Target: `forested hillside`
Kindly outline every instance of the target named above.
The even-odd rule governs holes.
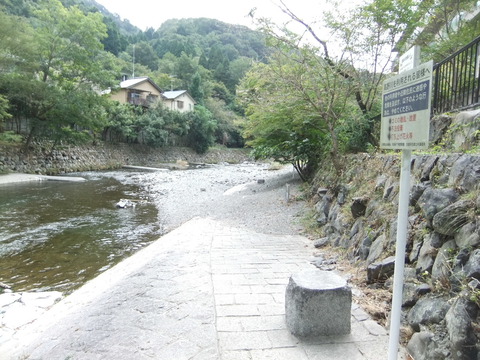
[[[0,42],[2,50],[0,54],[0,140],[32,142],[39,140],[49,140],[55,145],[61,142],[81,142],[96,139],[126,142],[141,142],[155,146],[177,143],[188,145],[202,152],[215,142],[230,146],[243,146],[243,140],[240,134],[243,110],[236,101],[236,86],[255,61],[265,61],[268,54],[263,35],[246,27],[228,24],[212,19],[191,19],[169,20],[159,28],[142,31],[92,0],[3,0],[0,4]],[[135,77],[149,76],[162,90],[188,90],[197,103],[195,113],[183,115],[158,108],[146,110],[111,102],[100,91],[118,87],[122,76]]]

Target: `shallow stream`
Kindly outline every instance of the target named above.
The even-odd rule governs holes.
[[[70,292],[144,246],[160,237],[159,211],[153,202],[148,201],[145,189],[148,184],[148,178],[145,173],[130,171],[116,171],[112,172],[94,172],[74,174],[86,178],[86,182],[68,182],[48,181],[0,185],[0,281],[11,286],[14,291],[40,291],[57,290],[63,292]],[[116,204],[121,199],[130,199],[136,207],[117,208]]]

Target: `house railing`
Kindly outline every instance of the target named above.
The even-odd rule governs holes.
[[[442,61],[434,65],[433,93],[432,108],[433,114],[439,114],[451,111],[463,110],[480,105],[480,36],[467,45]]]
[[[148,100],[144,98],[130,98],[128,101],[130,104],[143,106],[145,107],[149,107],[150,104]]]

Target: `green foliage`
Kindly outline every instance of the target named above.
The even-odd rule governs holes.
[[[343,121],[343,116],[349,112],[355,113],[355,108],[350,105],[348,96],[351,92],[351,83],[347,81],[326,62],[316,56],[315,51],[309,48],[295,49],[285,47],[271,58],[268,65],[258,64],[247,75],[242,82],[240,91],[244,102],[248,105],[246,114],[248,119],[244,133],[249,145],[255,147],[255,155],[263,157],[272,157],[278,161],[293,163],[302,177],[307,178],[316,167],[319,160],[331,153],[334,164],[338,160],[339,148],[337,128]]]
[[[8,59],[9,54],[15,54],[16,63],[2,61],[4,71],[0,74],[1,78],[0,93],[10,103],[10,112],[16,120],[21,122],[28,118],[30,131],[26,140],[27,144],[36,137],[50,139],[56,142],[64,141],[83,142],[93,137],[102,130],[104,123],[103,109],[98,95],[93,90],[97,88],[104,88],[112,84],[112,74],[118,72],[111,54],[104,52],[101,41],[106,35],[106,28],[99,13],[84,14],[78,7],[65,8],[58,0],[42,0],[32,8],[32,19],[33,29],[23,22],[16,32],[24,42],[21,47],[27,51],[19,53],[15,42],[10,42],[5,51],[6,55],[0,59]],[[4,19],[7,24],[17,19],[6,16]]]
[[[11,118],[12,115],[8,112],[9,106],[8,98],[7,100],[4,96],[0,95],[0,130],[1,128],[2,121],[7,120],[5,119]]]
[[[205,153],[209,147],[213,145],[215,140],[215,132],[217,127],[217,123],[209,110],[202,106],[197,106],[194,112],[186,113],[186,116],[190,125],[190,128],[187,137],[188,146],[195,150],[199,154]]]
[[[179,112],[169,110],[160,104],[147,109],[130,105],[123,104],[113,101],[107,100],[105,104],[106,114],[106,124],[103,130],[102,139],[106,141],[118,142],[137,143],[145,144],[150,146],[159,147],[173,144],[175,139],[187,135],[189,128],[189,119],[187,115]]]
[[[139,142],[152,146],[159,147],[168,145],[171,137],[174,136],[181,136],[186,135],[190,127],[183,114],[175,111],[171,111],[159,104],[158,106],[145,110],[143,114],[136,119],[135,125],[137,129]]]
[[[38,50],[36,54],[38,69],[44,82],[50,81],[59,86],[65,86],[74,85],[88,81],[92,84],[106,85],[98,80],[103,80],[101,63],[96,61],[103,49],[102,39],[107,36],[106,27],[102,20],[102,16],[98,13],[90,13],[86,15],[77,7],[66,8],[57,0],[41,0],[34,11],[35,19],[34,23],[36,44]]]
[[[470,0],[437,0],[434,6],[427,7],[422,3],[423,10],[425,15],[424,20],[419,23],[421,31],[411,31],[413,32],[411,41],[416,45],[420,45],[422,49],[422,58],[426,61],[432,59],[437,63],[452,54],[467,44],[478,36],[480,28],[480,20],[477,16],[471,19],[466,16],[469,12],[474,11],[476,4]]]
[[[204,102],[205,97],[205,93],[202,85],[202,79],[201,75],[197,72],[196,72],[192,79],[192,83],[190,87],[190,94],[195,100],[198,104],[202,105]]]
[[[12,131],[8,131],[0,133],[0,143],[19,143],[23,141],[23,137],[22,136],[17,134]]]
[[[228,147],[243,147],[244,143],[243,139],[241,135],[242,127],[241,129],[242,120],[235,112],[228,108],[222,100],[211,98],[206,100],[205,107],[212,113],[212,117],[216,120],[217,126],[215,133],[216,143],[224,145]]]
[[[104,105],[106,113],[106,123],[102,133],[102,140],[112,142],[124,142],[131,143],[136,141],[137,135],[134,124],[136,119],[135,108],[127,104],[120,104],[119,102],[106,100]]]
[[[107,37],[104,39],[102,41],[105,50],[117,56],[122,52],[125,51],[128,44],[128,41],[125,35],[122,34],[118,26],[112,19],[108,17],[104,17],[103,20],[107,28]]]
[[[145,66],[151,70],[158,70],[158,61],[159,59],[155,52],[153,48],[149,43],[145,41],[140,42],[135,44],[128,47],[127,50],[128,53],[134,54],[135,62],[141,64]]]
[[[378,145],[381,84],[389,72],[398,45],[410,31],[418,26],[422,17],[429,8],[430,1],[406,0],[376,0],[348,11],[327,13],[319,21],[324,27],[306,23],[298,17],[282,2],[281,9],[290,19],[305,30],[302,35],[293,34],[288,27],[275,26],[267,19],[259,19],[258,23],[268,36],[268,43],[277,50],[269,59],[268,65],[256,64],[241,82],[240,93],[247,108],[246,114],[248,118],[244,133],[249,145],[253,146],[255,155],[261,157],[272,157],[278,160],[296,163],[300,162],[309,167],[315,167],[316,162],[329,156],[337,172],[341,171],[340,155],[345,152],[369,151]],[[321,39],[326,38],[325,29],[329,30],[330,42]],[[336,48],[332,51],[331,46],[334,42]],[[310,43],[304,41],[308,36]]]
[[[244,143],[240,135],[238,115],[244,112],[235,101],[236,85],[251,65],[250,58],[263,59],[268,52],[262,34],[242,26],[234,26],[210,19],[187,19],[166,21],[157,31],[151,28],[143,32],[122,20],[91,0],[5,0],[2,4],[4,11],[0,12],[0,121],[11,121],[20,130],[29,129],[24,138],[27,143],[36,139],[76,142],[90,140],[99,136],[106,141],[142,142],[158,146],[174,141],[175,137],[185,136],[191,123],[195,123],[189,139],[199,138],[198,151],[204,151],[212,142],[212,138],[230,146],[240,146]],[[202,109],[194,115],[167,114],[158,109],[133,109],[129,106],[114,105],[96,94],[102,90],[117,86],[121,75],[134,73],[138,76],[150,76],[163,90],[187,89],[201,106],[209,102],[212,112]]]
[[[0,11],[0,75],[5,73],[32,71],[33,65],[33,55],[36,48],[33,37],[34,33],[33,29],[25,19],[17,16],[12,16]]]

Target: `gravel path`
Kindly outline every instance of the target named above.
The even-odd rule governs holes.
[[[247,228],[259,232],[269,234],[297,234],[303,230],[300,221],[305,204],[301,199],[300,192],[301,181],[292,166],[285,166],[280,169],[272,169],[269,164],[244,163],[235,165],[215,165],[194,169],[163,172],[155,172],[146,174],[145,182],[152,201],[156,202],[160,209],[160,223],[164,225],[166,232],[178,227],[183,223],[195,217],[207,217],[212,219],[221,220],[232,226]]]

